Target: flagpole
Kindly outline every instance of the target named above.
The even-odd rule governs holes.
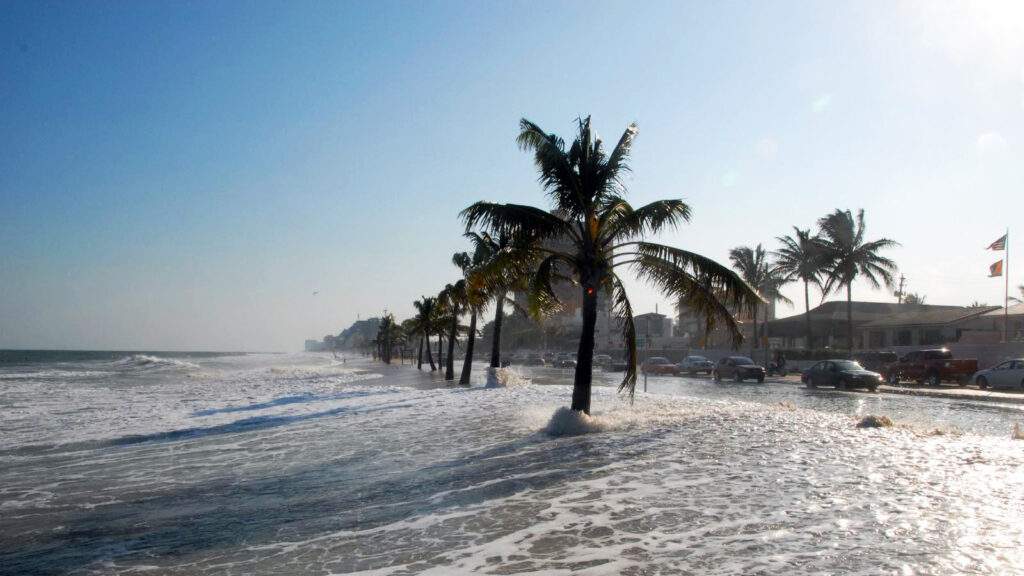
[[[1008,227],[1006,231],[1004,250],[1004,335],[1003,342],[1008,344],[1008,296],[1009,274],[1009,259],[1008,255],[1009,249],[1009,238]]]

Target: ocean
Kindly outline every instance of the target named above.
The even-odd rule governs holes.
[[[552,415],[570,402],[571,371],[520,367],[524,380],[506,388],[485,388],[482,364],[476,366],[473,387],[452,386],[408,364],[385,366],[360,357],[313,354],[188,354],[153,352],[0,352],[0,575],[68,574],[871,574],[1024,574],[1024,442],[1009,439],[1012,426],[1024,422],[1023,406],[805,388],[788,384],[718,384],[691,378],[653,377],[632,404],[615,392],[616,374],[597,373],[593,418],[574,429]],[[892,429],[859,429],[855,424],[865,414],[887,415],[897,423]]]

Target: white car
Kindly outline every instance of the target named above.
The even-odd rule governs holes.
[[[974,377],[975,383],[981,388],[1009,388],[1013,389],[1024,390],[1024,359],[1016,359],[1002,362],[993,367],[977,372]]]
[[[686,372],[692,375],[701,372],[705,372],[710,375],[713,371],[715,367],[715,363],[702,356],[692,355],[687,357],[678,365],[681,372]]]

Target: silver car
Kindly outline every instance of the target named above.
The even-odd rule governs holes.
[[[974,379],[975,383],[981,388],[1006,388],[1024,390],[1024,359],[1016,359],[1002,362],[991,368],[979,371],[975,374]]]
[[[678,365],[681,372],[686,372],[692,375],[701,372],[705,372],[710,375],[713,371],[715,367],[715,363],[702,356],[692,355],[687,357]]]

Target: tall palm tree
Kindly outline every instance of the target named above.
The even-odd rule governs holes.
[[[480,254],[480,262],[474,272],[467,279],[474,290],[493,300],[495,307],[490,359],[490,368],[500,368],[501,335],[504,317],[504,305],[508,303],[515,308],[516,303],[508,298],[509,291],[526,290],[530,270],[529,266],[518,269],[503,265],[505,256],[516,249],[512,238],[507,235],[493,236],[485,232],[468,232],[464,235],[474,244],[476,254]]]
[[[865,278],[873,288],[877,289],[884,285],[891,290],[897,266],[893,261],[878,254],[881,250],[900,246],[893,240],[884,238],[871,241],[865,241],[864,209],[860,209],[855,219],[850,210],[837,210],[819,220],[821,244],[826,265],[826,279],[823,290],[825,294],[845,288],[847,299],[847,344],[851,353],[853,348],[852,299],[852,283],[860,277]]]
[[[794,235],[776,238],[782,245],[780,249],[773,252],[777,268],[791,279],[802,281],[804,285],[805,305],[805,335],[807,349],[814,349],[809,301],[809,285],[814,284],[821,290],[824,267],[823,252],[819,238],[808,230],[802,230],[794,226]]]
[[[376,341],[379,359],[385,363],[390,365],[393,346],[399,335],[400,329],[395,323],[393,315],[387,314],[382,319],[378,327],[378,331]]]
[[[729,256],[734,268],[738,270],[742,278],[752,287],[760,293],[761,297],[769,303],[779,301],[790,303],[789,299],[781,294],[780,289],[788,280],[788,276],[779,268],[773,265],[768,259],[768,253],[760,243],[754,248],[743,246],[734,248],[730,250]],[[754,300],[751,305],[753,316],[753,341],[751,345],[751,356],[762,340],[759,328],[759,311],[761,302]],[[767,309],[765,316],[767,320]]]
[[[627,159],[637,130],[635,125],[628,126],[609,155],[604,151],[602,140],[592,132],[590,117],[578,120],[577,135],[568,149],[563,140],[525,119],[521,120],[518,142],[522,149],[533,152],[540,182],[553,204],[553,212],[525,205],[478,202],[461,212],[468,231],[477,226],[492,234],[511,236],[521,246],[503,259],[511,266],[536,261],[528,292],[531,312],[538,315],[545,303],[558,303],[552,283],[565,279],[577,284],[581,292],[582,330],[578,349],[571,409],[589,413],[591,405],[592,366],[599,290],[610,298],[615,312],[622,320],[627,369],[619,390],[634,392],[636,380],[636,338],[631,305],[620,276],[622,267],[631,267],[642,280],[646,280],[670,296],[683,298],[725,325],[737,343],[743,340],[728,303],[720,301],[713,290],[722,288],[733,305],[745,305],[759,296],[731,270],[709,259],[689,251],[646,241],[646,237],[690,220],[690,207],[681,200],[660,200],[635,209],[624,199],[625,188],[622,177],[629,169]]]
[[[447,284],[438,296],[438,301],[443,323],[447,325],[447,352],[445,356],[445,380],[449,381],[454,380],[454,351],[459,328],[458,321],[464,304],[466,300],[466,283],[463,278],[454,283]]]
[[[428,363],[432,372],[436,370],[430,346],[430,335],[432,334],[435,321],[435,314],[436,298],[423,296],[422,298],[413,302],[414,306],[417,312],[415,318],[414,330],[420,337],[417,369],[422,369],[424,345],[426,342],[426,350]]]
[[[490,253],[487,247],[477,243],[472,256],[464,252],[458,253],[453,256],[453,262],[463,273],[461,301],[462,308],[470,312],[470,322],[467,333],[467,340],[463,366],[459,380],[459,385],[469,385],[475,344],[477,317],[481,313],[489,298],[487,293],[480,284],[470,281],[471,275],[490,258]]]

